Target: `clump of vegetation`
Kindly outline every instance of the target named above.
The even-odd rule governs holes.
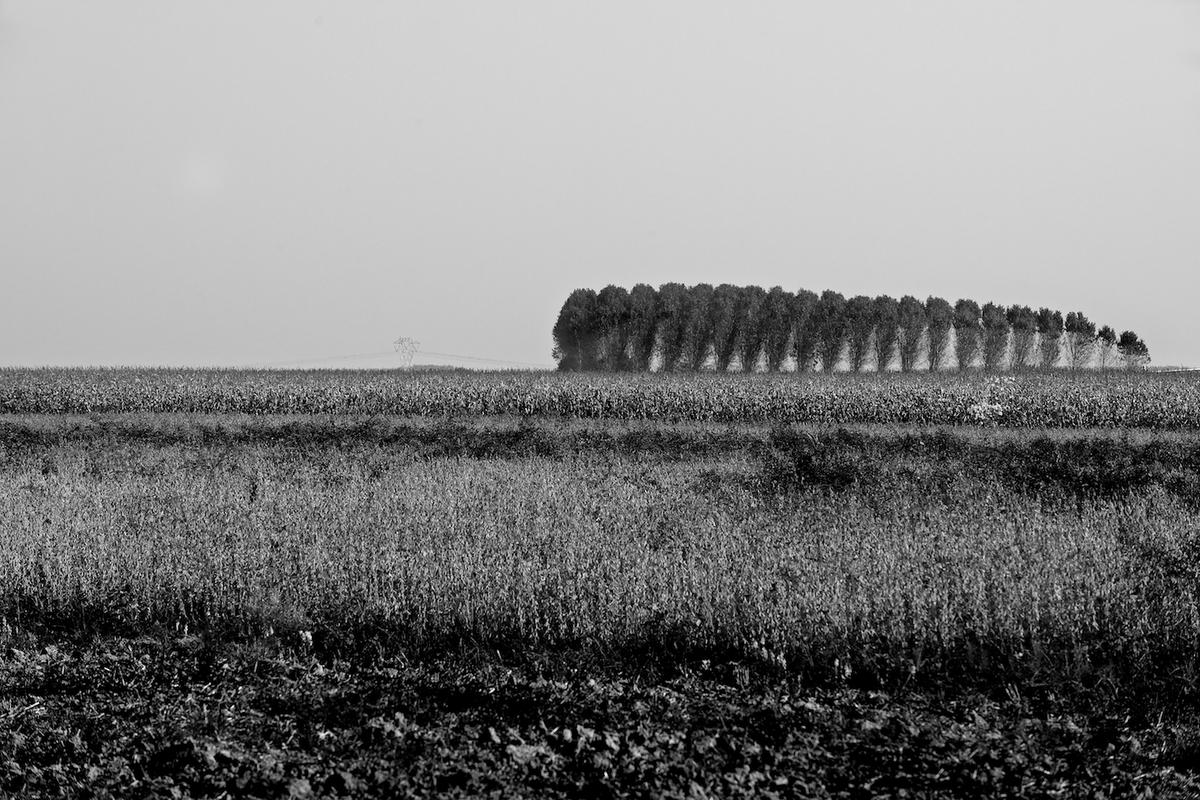
[[[784,426],[774,431],[762,460],[760,487],[769,496],[800,490],[824,488],[842,491],[854,486],[880,491],[899,484],[936,493],[966,482],[996,484],[1037,498],[1058,497],[1119,499],[1154,487],[1192,504],[1200,500],[1200,440],[1150,438],[1139,442],[1127,435],[1049,435],[1043,432],[1022,436],[972,436],[943,429],[877,432],[843,428],[819,432]]]

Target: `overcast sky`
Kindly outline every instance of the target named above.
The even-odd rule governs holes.
[[[299,0],[220,2],[0,0],[0,365],[244,365],[388,351],[396,336],[416,337],[428,351],[550,365],[550,330],[564,297],[575,287],[707,281],[898,296],[908,293],[1082,310],[1096,322],[1141,333],[1158,364],[1200,362],[1200,4],[1178,0],[923,0],[543,2],[363,2]],[[382,367],[393,356],[329,363]]]

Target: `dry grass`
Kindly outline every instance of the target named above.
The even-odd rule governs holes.
[[[519,648],[652,648],[665,658],[729,657],[820,679],[946,681],[980,679],[1126,684],[1147,669],[1174,691],[1194,691],[1197,679],[1198,587],[1188,542],[1200,541],[1200,516],[1157,489],[1121,500],[1049,508],[996,486],[971,482],[933,498],[900,485],[885,493],[863,489],[767,501],[733,478],[753,469],[745,460],[680,464],[601,457],[491,461],[450,458],[423,460],[385,447],[287,452],[269,448],[131,447],[108,452],[63,445],[0,470],[0,615],[19,624],[47,620],[265,631],[367,632],[410,647],[463,641]]]

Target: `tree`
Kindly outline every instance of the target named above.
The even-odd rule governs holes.
[[[1008,344],[1009,324],[1005,308],[995,303],[989,302],[983,306],[981,313],[983,329],[983,350],[984,368],[988,371],[999,371],[1003,366]]]
[[[794,312],[795,297],[780,286],[774,286],[767,293],[764,310],[764,344],[768,372],[779,372],[787,356],[789,340],[792,334],[792,316]]]
[[[658,321],[657,315],[658,297],[656,290],[648,284],[640,283],[633,287],[630,293],[630,346],[631,368],[637,371],[649,371],[656,344]]]
[[[737,347],[738,321],[737,317],[739,293],[738,287],[728,284],[722,284],[716,288],[710,306],[711,322],[717,370],[722,372],[727,371]]]
[[[1066,316],[1064,326],[1065,335],[1064,340],[1068,365],[1073,371],[1087,366],[1092,356],[1096,334],[1096,326],[1081,312],[1069,312]]]
[[[740,289],[738,297],[738,326],[737,349],[743,372],[753,372],[764,345],[766,329],[765,322],[765,314],[766,292],[759,286],[747,286]]]
[[[873,301],[873,313],[875,320],[875,342],[876,368],[879,373],[887,371],[892,359],[893,352],[899,340],[900,334],[899,324],[900,312],[900,304],[893,298],[884,294]]]
[[[1132,331],[1126,330],[1121,333],[1117,341],[1117,348],[1127,369],[1143,369],[1150,361],[1150,355],[1147,345]]]
[[[928,336],[928,348],[929,372],[937,372],[943,364],[945,350],[954,321],[954,311],[951,305],[943,298],[930,296],[927,300],[925,306]]]
[[[805,372],[813,369],[818,354],[820,342],[820,333],[815,327],[815,310],[820,298],[811,290],[801,289],[795,296],[792,318],[792,349],[797,372]]]
[[[662,371],[673,371],[678,367],[685,345],[688,317],[688,290],[684,285],[677,283],[667,283],[659,287],[658,326],[661,333]]]
[[[1014,304],[1008,308],[1006,315],[1012,332],[1013,354],[1011,365],[1014,370],[1019,370],[1028,366],[1034,346],[1037,329],[1037,318],[1033,310],[1028,306]]]
[[[979,348],[981,310],[977,303],[968,299],[959,299],[954,307],[954,326],[956,337],[956,354],[958,362],[958,370],[963,371],[970,367],[975,355]]]
[[[1101,368],[1108,368],[1112,367],[1118,354],[1116,350],[1117,335],[1113,328],[1107,325],[1103,325],[1096,334],[1096,344]]]
[[[898,313],[900,366],[903,372],[909,372],[913,370],[917,361],[926,320],[926,308],[916,297],[909,295],[904,295],[899,302]]]
[[[558,370],[584,370],[595,369],[597,365],[600,326],[597,294],[593,289],[575,289],[564,303],[552,332],[554,343],[554,357],[558,359]]]
[[[631,314],[629,293],[625,288],[609,284],[598,293],[597,301],[600,329],[599,357],[605,368],[611,371],[622,371],[628,368],[627,346],[629,341],[630,321]]]
[[[1044,307],[1039,309],[1036,316],[1039,339],[1039,348],[1041,352],[1041,364],[1043,368],[1052,368],[1056,366],[1060,356],[1062,335],[1064,324],[1061,312]]]
[[[819,349],[823,371],[833,372],[839,359],[843,341],[846,335],[845,298],[839,293],[829,290],[824,290],[815,308],[813,325],[820,342]]]
[[[688,368],[693,371],[698,371],[703,368],[712,346],[711,306],[714,290],[710,284],[703,283],[693,286],[689,291],[689,306],[684,358]]]
[[[871,334],[875,327],[875,320],[872,299],[864,295],[860,295],[851,298],[846,304],[845,312],[849,346],[848,354],[851,372],[860,372],[869,348]]]

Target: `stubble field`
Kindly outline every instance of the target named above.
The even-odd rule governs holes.
[[[1184,376],[1104,374],[1004,378],[935,376],[586,376],[2,370],[0,378],[0,794],[40,796],[373,796],[416,795],[910,797],[1195,796],[1200,786],[1200,381]]]

